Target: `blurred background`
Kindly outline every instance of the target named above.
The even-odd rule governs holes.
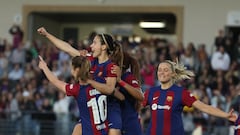
[[[78,49],[88,49],[93,37],[94,33],[109,33],[122,43],[125,51],[127,51],[139,61],[141,69],[140,73],[142,77],[141,83],[143,91],[151,87],[159,84],[156,77],[156,68],[158,63],[166,59],[174,60],[177,58],[190,69],[194,71],[196,75],[194,79],[187,81],[180,82],[180,84],[189,89],[197,98],[206,103],[219,108],[227,112],[232,108],[239,113],[240,97],[239,99],[240,85],[240,72],[239,68],[240,60],[240,11],[239,9],[240,1],[211,0],[213,1],[167,0],[123,0],[119,1],[113,0],[43,0],[39,1],[33,0],[1,0],[0,16],[1,18],[0,26],[0,134],[5,135],[61,135],[71,134],[73,128],[78,119],[78,109],[73,98],[66,97],[47,81],[45,77],[37,66],[37,56],[40,55],[44,57],[54,74],[64,81],[73,82],[70,72],[70,65],[71,57],[67,54],[54,47],[48,40],[38,35],[37,28],[44,27],[55,36],[68,42],[74,47]],[[232,135],[233,128],[231,123],[225,120],[216,118],[200,112],[192,108],[184,108],[185,111],[183,116],[186,135]],[[140,114],[143,132],[148,125],[150,114],[148,109],[142,109]]]

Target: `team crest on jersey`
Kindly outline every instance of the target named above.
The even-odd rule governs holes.
[[[171,96],[167,96],[167,101],[169,102],[173,100],[173,97]]]

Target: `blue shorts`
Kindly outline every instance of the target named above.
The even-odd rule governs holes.
[[[109,118],[107,118],[109,122],[109,128],[112,129],[110,128],[115,129],[120,129],[121,131],[122,127],[122,124],[121,111],[120,105],[118,101],[112,100],[109,102],[108,103],[107,117]]]

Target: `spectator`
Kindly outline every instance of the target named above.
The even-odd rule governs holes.
[[[220,29],[218,32],[218,35],[215,37],[214,44],[216,48],[217,51],[220,45],[221,47],[223,45],[224,47],[225,43],[225,37],[226,39],[224,30]]]
[[[13,49],[10,59],[11,64],[16,64],[17,63],[24,64],[25,62],[25,50],[23,45],[21,43],[19,46]]]
[[[8,66],[9,66],[7,57],[5,55],[3,52],[0,52],[0,79],[6,77],[7,77],[8,71]]]
[[[231,60],[229,55],[225,50],[224,46],[221,45],[217,51],[213,53],[211,60],[211,67],[214,68],[212,69],[216,71],[218,70],[227,71],[229,68]]]
[[[40,112],[41,111],[42,112],[52,112],[53,110],[53,108],[51,104],[50,103],[49,99],[45,97],[44,99],[43,97],[43,102],[41,108]]]
[[[19,25],[14,24],[14,26],[13,24],[9,30],[9,32],[13,37],[13,48],[17,48],[20,44],[22,42],[24,34]]]
[[[142,66],[141,71],[140,69],[140,73],[142,77],[141,77],[143,80],[142,87],[143,91],[144,91],[149,88],[155,85],[155,71],[154,73],[155,69],[155,66],[148,60],[146,60]]]
[[[15,94],[14,94],[10,92],[8,92],[7,97],[8,104],[7,105],[7,111],[10,115],[11,120],[12,120],[14,121],[18,119],[21,115],[19,107],[17,98],[16,98]]]
[[[18,81],[22,78],[24,74],[24,70],[23,69],[19,63],[15,63],[17,64],[14,64],[14,66],[12,70],[11,69],[8,75],[8,78],[12,81]]]

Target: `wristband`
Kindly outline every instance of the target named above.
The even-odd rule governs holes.
[[[118,82],[120,86],[125,87],[125,86],[127,83],[121,80],[121,81]]]

